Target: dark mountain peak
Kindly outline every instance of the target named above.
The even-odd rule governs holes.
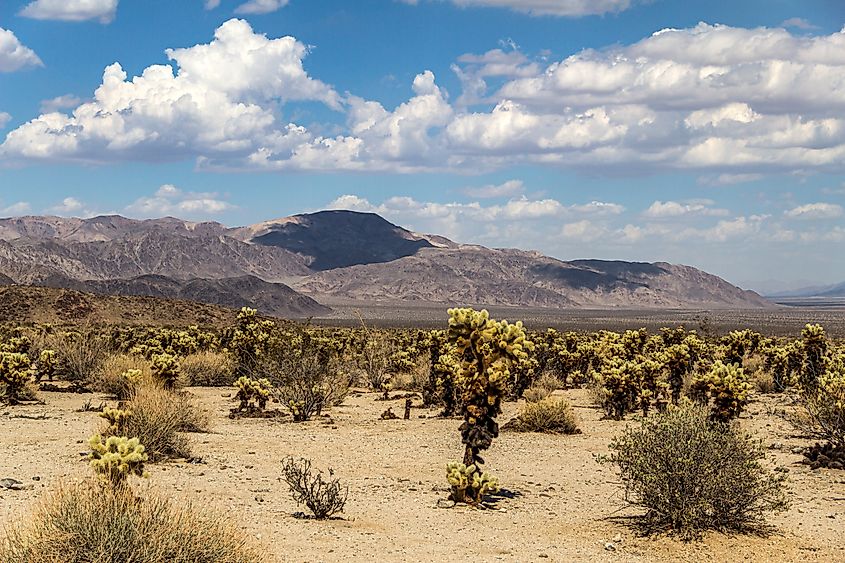
[[[309,266],[312,270],[323,271],[356,265],[388,262],[416,254],[421,249],[435,246],[426,238],[393,224],[376,214],[339,210],[296,215],[273,222],[264,223],[252,228],[254,235],[249,241],[259,245],[283,247],[291,251],[314,258]]]

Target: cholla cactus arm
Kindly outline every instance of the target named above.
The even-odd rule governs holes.
[[[116,435],[120,433],[123,426],[133,413],[128,410],[123,410],[116,408],[105,407],[99,416],[104,419],[109,423],[108,434],[112,435]]]
[[[112,436],[104,440],[100,435],[94,435],[88,440],[91,451],[89,455],[90,465],[101,479],[115,487],[123,484],[129,475],[136,475],[140,477],[147,477],[143,464],[149,459],[143,447],[138,438],[132,438]]]
[[[739,416],[747,403],[747,397],[752,387],[743,369],[733,364],[725,364],[717,360],[708,372],[696,375],[690,385],[690,397],[703,404],[712,403],[711,417],[714,421],[727,422]]]
[[[487,472],[481,472],[475,464],[467,465],[457,462],[449,462],[446,467],[447,480],[452,488],[451,497],[452,501],[477,505],[481,503],[485,495],[494,493],[498,491],[498,480]]]
[[[55,375],[57,368],[57,356],[55,350],[45,349],[40,352],[37,363],[36,377],[36,381],[40,381],[43,377],[47,377],[49,381],[52,381]]]

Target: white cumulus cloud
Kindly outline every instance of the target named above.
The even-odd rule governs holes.
[[[264,14],[276,11],[287,5],[289,0],[249,0],[236,8],[234,13],[243,14]]]
[[[623,11],[627,9],[633,4],[632,0],[451,0],[455,5],[463,7],[477,7],[506,8],[538,16],[545,15],[567,17],[578,17],[603,14]],[[419,0],[401,0],[406,3],[414,5],[418,4]]]
[[[0,27],[0,72],[13,72],[28,67],[43,66],[43,63],[33,50],[23,45],[13,32],[10,30]]]
[[[232,210],[235,206],[220,198],[218,194],[213,192],[186,192],[171,184],[166,184],[159,187],[152,196],[142,197],[126,207],[125,211],[130,215],[142,217],[159,217],[167,215],[186,216],[184,217],[198,216],[202,217],[221,213]]]
[[[667,201],[663,202],[658,200],[653,202],[642,214],[646,217],[655,219],[666,218],[674,218],[693,215],[718,216],[729,215],[728,211],[724,209],[713,208],[707,203],[697,202],[685,203],[681,203],[673,201]]]
[[[76,22],[97,19],[100,23],[107,24],[114,20],[119,0],[35,0],[26,5],[20,12],[21,16],[42,20],[55,20]]]

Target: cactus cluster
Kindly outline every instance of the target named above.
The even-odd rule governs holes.
[[[18,404],[22,397],[24,391],[33,373],[32,365],[28,356],[22,353],[1,351],[0,354],[0,381],[2,393],[0,397],[5,403],[12,405]]]
[[[124,426],[126,422],[131,416],[132,412],[128,410],[124,410],[117,408],[113,408],[106,406],[99,414],[100,417],[106,420],[109,424],[107,432],[112,435],[120,434],[120,429]]]
[[[725,364],[717,360],[708,372],[696,375],[693,379],[690,386],[690,398],[702,404],[711,404],[711,419],[720,422],[728,422],[738,417],[747,403],[748,394],[752,387],[745,373],[743,368],[730,363]]]
[[[271,397],[272,385],[267,379],[253,379],[246,376],[240,376],[233,384],[238,390],[236,397],[239,401],[238,412],[252,410],[256,410],[260,411],[265,409],[268,401]]]
[[[181,372],[181,369],[178,360],[174,355],[168,354],[158,354],[152,357],[150,366],[153,377],[166,389],[170,390],[175,389],[178,378]]]
[[[41,351],[38,357],[35,368],[35,377],[37,382],[40,381],[46,376],[49,381],[53,381],[58,368],[57,359],[57,355],[55,351],[50,349],[46,349]]]
[[[495,493],[499,490],[497,479],[486,472],[482,472],[475,464],[467,465],[457,462],[449,462],[446,467],[447,479],[452,488],[451,498],[454,502],[475,505],[482,504],[485,495]]]
[[[138,438],[132,438],[113,436],[104,439],[99,435],[94,435],[88,440],[91,451],[89,455],[90,465],[101,479],[115,487],[124,484],[128,476],[133,475],[146,478],[147,474],[144,469],[144,464],[148,459],[144,446],[140,443]]]

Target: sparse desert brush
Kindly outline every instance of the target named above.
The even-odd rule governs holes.
[[[310,460],[306,459],[295,460],[290,457],[284,460],[282,470],[282,478],[288,485],[294,500],[299,504],[304,504],[312,513],[315,519],[325,519],[343,511],[348,495],[348,488],[341,485],[339,480],[334,477],[333,469],[328,469],[328,480],[324,480],[322,472],[312,472],[312,465]]]
[[[182,432],[198,432],[207,431],[208,425],[207,415],[192,404],[189,396],[184,393],[178,393],[152,386],[140,386],[122,408],[131,414],[120,420],[117,425],[111,424],[103,432],[104,436],[124,436],[137,437],[145,447],[151,461],[156,461],[166,458],[190,457],[189,442]]]
[[[765,528],[765,517],[769,512],[782,511],[788,507],[784,475],[769,470],[763,464],[765,453],[760,443],[752,440],[734,426],[711,420],[710,411],[700,405],[682,404],[644,420],[637,426],[630,426],[609,445],[613,454],[602,460],[615,464],[625,485],[625,499],[629,504],[647,510],[641,522],[647,532],[670,530],[689,540],[705,530],[755,531]]]
[[[105,487],[97,480],[91,479],[78,484],[61,484],[41,498],[30,517],[10,528],[6,538],[0,541],[0,561],[7,563],[85,563],[93,562],[180,563],[255,563],[269,560],[262,551],[253,544],[242,530],[219,513],[205,511],[183,499],[176,502],[147,489],[140,498],[130,487]]]
[[[151,385],[153,381],[149,362],[140,355],[119,354],[107,357],[102,370],[93,382],[93,388],[97,391],[111,395],[120,400],[124,400],[130,398],[136,388],[141,385]]]
[[[538,432],[558,434],[573,434],[580,433],[574,412],[568,401],[561,397],[548,397],[536,403],[526,403],[511,428],[517,431],[528,432]]]
[[[215,351],[201,351],[181,358],[180,362],[182,377],[185,386],[229,386],[235,378],[235,363],[231,355]]]
[[[753,385],[756,392],[763,394],[770,394],[777,393],[778,390],[772,373],[764,370],[758,370],[752,377]]]

